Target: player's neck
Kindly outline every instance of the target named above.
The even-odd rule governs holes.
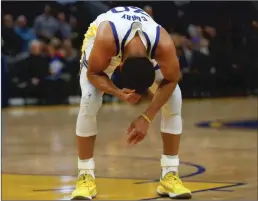
[[[141,57],[145,57],[147,56],[147,52],[146,49],[139,36],[135,36],[125,47],[125,49],[123,59],[124,60],[128,57],[132,56]]]

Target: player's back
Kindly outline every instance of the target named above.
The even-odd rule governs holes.
[[[86,60],[88,60],[89,55],[94,42],[95,37],[97,32],[97,29],[100,24],[105,21],[109,21],[112,29],[116,44],[117,48],[117,55],[112,59],[111,66],[116,66],[120,64],[122,55],[123,54],[123,50],[126,45],[135,35],[137,33],[139,34],[142,41],[145,46],[150,58],[152,58],[159,39],[160,25],[157,24],[146,12],[139,8],[131,6],[126,7],[116,7],[98,16],[96,20],[90,24],[90,26],[85,36],[85,41],[81,51],[86,51]],[[87,42],[87,47],[85,46]]]
[[[138,31],[142,32],[150,43],[151,43],[153,39],[155,40],[157,26],[159,26],[146,12],[139,8],[137,7],[130,6],[126,7],[116,7],[101,15],[96,19],[96,23],[97,25],[104,21],[108,21],[111,22],[111,26],[115,37],[116,33],[118,38],[118,39],[121,46],[123,46],[127,44],[125,43],[131,41],[130,40],[130,35],[135,35],[135,32]],[[137,29],[133,32],[132,30],[133,28]],[[122,44],[124,42],[125,44]]]
[[[143,29],[148,30],[148,27],[157,26],[157,24],[146,12],[139,8],[137,7],[129,6],[127,7],[117,7],[113,8],[105,13],[100,15],[96,20],[97,23],[101,23],[103,21],[109,21],[114,23],[117,29],[121,31],[124,30],[128,31],[129,30],[132,23],[137,23],[141,24]]]

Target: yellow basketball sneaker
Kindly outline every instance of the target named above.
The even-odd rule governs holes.
[[[191,191],[185,187],[183,185],[178,175],[178,173],[174,172],[168,172],[164,177],[160,179],[160,182],[157,188],[157,193],[161,196],[169,196],[170,198],[181,199],[190,199],[192,196]]]
[[[76,186],[76,188],[72,193],[72,199],[70,200],[90,200],[95,197],[97,193],[95,179],[92,175],[88,174],[83,174],[79,176]]]

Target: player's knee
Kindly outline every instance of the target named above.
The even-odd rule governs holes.
[[[88,92],[86,93],[84,93],[81,98],[81,102],[78,116],[77,120],[76,129],[76,135],[79,136],[84,137],[88,137],[93,136],[97,134],[97,122],[96,118],[98,111],[102,104],[102,97],[97,97],[93,94]]]
[[[182,132],[182,119],[181,115],[176,114],[172,114],[170,115],[162,115],[161,122],[161,132],[165,133],[170,134],[180,135]]]
[[[182,102],[182,98],[181,91],[178,85],[177,85],[173,93],[167,102],[162,108],[162,113],[166,115],[181,115]]]
[[[174,92],[169,99],[167,103],[163,106],[162,110],[161,125],[161,132],[173,134],[181,134],[182,132],[182,119],[181,115],[182,101],[181,91],[178,85],[177,85]]]
[[[77,119],[76,128],[76,135],[82,137],[88,137],[93,136],[97,134],[97,123],[96,116],[92,116],[84,115],[79,114]]]

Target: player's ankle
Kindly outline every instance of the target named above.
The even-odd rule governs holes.
[[[95,167],[95,163],[93,158],[86,159],[82,159],[78,158],[78,163],[79,175],[84,174],[89,174],[95,178],[94,171]]]
[[[168,172],[178,172],[179,163],[179,159],[178,155],[173,155],[175,156],[169,155],[162,155],[161,158],[162,176],[161,174],[162,179]]]
[[[85,170],[81,169],[83,170],[79,170],[78,176],[82,175],[83,174],[88,174],[92,176],[94,179],[95,177],[94,170],[89,169]]]

